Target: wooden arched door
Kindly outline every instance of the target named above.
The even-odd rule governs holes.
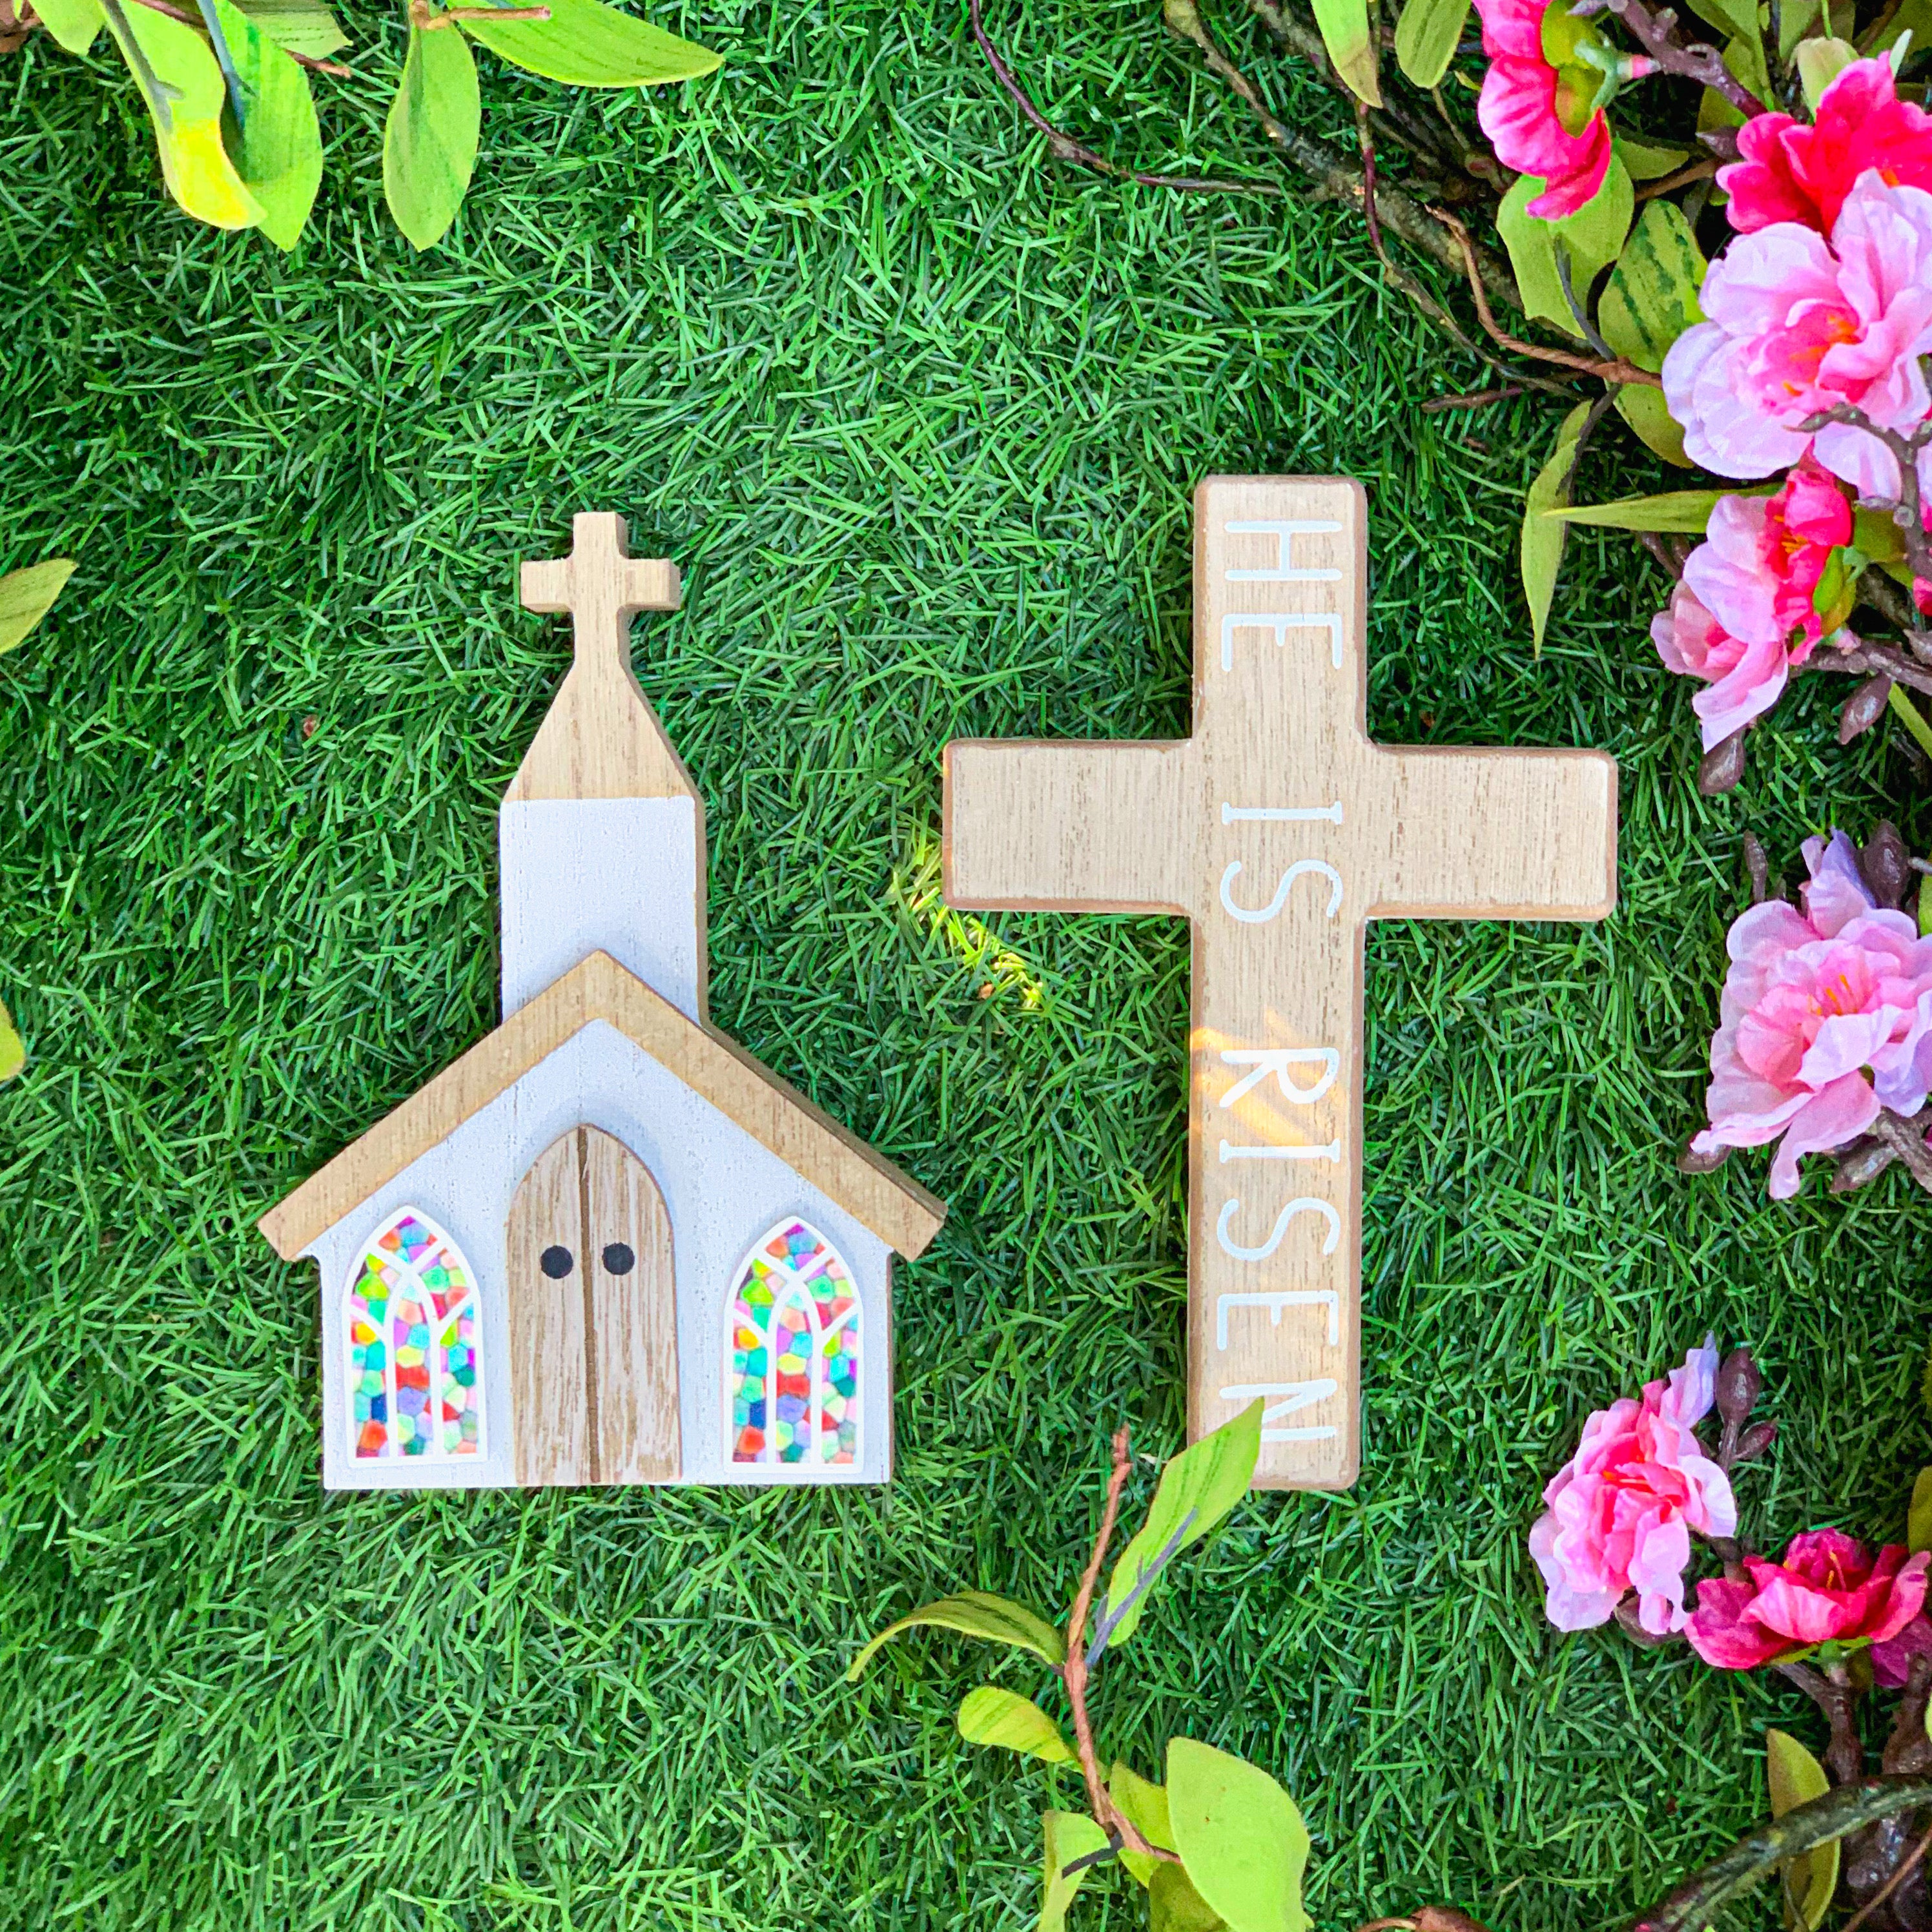
[[[508,1227],[509,1367],[514,1419],[515,1476],[519,1485],[626,1484],[676,1480],[681,1471],[674,1278],[670,1222],[660,1192],[645,1166],[616,1139],[594,1127],[579,1126],[552,1144],[524,1176],[512,1203]]]

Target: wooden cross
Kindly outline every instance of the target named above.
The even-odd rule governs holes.
[[[1342,1488],[1358,1471],[1364,929],[1374,917],[1600,919],[1615,903],[1616,765],[1591,752],[1382,748],[1366,736],[1366,498],[1348,478],[1221,477],[1204,480],[1196,495],[1194,736],[1147,743],[956,740],[946,752],[944,896],[956,908],[1181,914],[1192,922],[1188,1420],[1197,1438],[1258,1396],[1265,1400],[1259,1486]]]

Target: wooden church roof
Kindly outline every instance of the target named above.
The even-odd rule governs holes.
[[[316,1240],[590,1024],[604,1020],[896,1251],[914,1258],[927,1247],[946,1216],[945,1204],[810,1102],[732,1040],[691,1018],[602,951],[584,959],[336,1156],[260,1220],[257,1226],[284,1258],[294,1261]]]

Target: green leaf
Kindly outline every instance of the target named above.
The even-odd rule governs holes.
[[[1084,1868],[1068,1877],[1064,1868],[1080,1858],[1106,1849],[1108,1843],[1106,1833],[1092,1818],[1084,1814],[1054,1811],[1042,1814],[1044,1846],[1042,1906],[1039,1921],[1039,1932],[1063,1932],[1067,1908],[1091,1868]]]
[[[105,15],[99,0],[49,0],[49,4],[41,5],[35,0],[34,11],[56,42],[66,51],[77,54],[86,52],[105,23]]]
[[[1854,508],[1854,544],[1870,561],[1882,566],[1904,562],[1904,555],[1902,533],[1888,512]]]
[[[964,1592],[933,1602],[899,1619],[874,1636],[859,1652],[847,1673],[846,1682],[854,1683],[880,1648],[894,1636],[915,1627],[935,1627],[1030,1651],[1056,1667],[1065,1660],[1065,1646],[1060,1634],[1031,1609],[998,1596],[980,1592]]]
[[[1832,81],[1858,58],[1857,50],[1850,43],[1837,38],[1816,38],[1802,41],[1796,50],[1796,61],[1805,100],[1815,115],[1822,95]]]
[[[464,31],[507,62],[545,77],[576,85],[604,86],[658,85],[694,78],[715,70],[722,56],[596,0],[542,0],[551,10],[548,21],[465,20]]]
[[[1808,1932],[1816,1932],[1830,1906],[1839,1876],[1840,1844],[1835,1839],[1810,1852],[1786,1861],[1780,1867],[1786,1923]],[[1774,1819],[1827,1792],[1830,1783],[1823,1767],[1798,1740],[1774,1728],[1766,1732],[1767,1766],[1771,1807]]]
[[[240,9],[277,44],[291,52],[320,59],[348,44],[348,38],[329,8],[320,0],[235,0]]]
[[[1687,454],[1682,428],[1670,415],[1661,389],[1630,383],[1619,387],[1615,393],[1614,406],[1629,428],[1654,454],[1676,467],[1690,469],[1698,467]]]
[[[998,1687],[982,1686],[970,1693],[962,1702],[956,1720],[960,1734],[969,1742],[1008,1750],[1052,1762],[1074,1762],[1076,1756],[1051,1718],[1030,1700]]]
[[[76,566],[73,560],[60,556],[0,576],[0,654],[14,649],[31,634],[50,610]]]
[[[1682,210],[1666,199],[1648,202],[1621,251],[1600,302],[1598,319],[1600,330],[1614,352],[1652,373],[1660,371],[1668,350],[1687,329],[1705,320],[1698,300],[1707,265]]]
[[[1706,21],[1722,29],[1726,37],[1755,36],[1758,31],[1756,0],[1689,0],[1693,10]]]
[[[137,83],[155,130],[159,158],[168,190],[186,213],[212,226],[230,230],[254,226],[262,212],[227,154],[220,131],[226,89],[208,42],[188,26],[128,0],[101,0],[109,28]]]
[[[1124,1761],[1114,1763],[1108,1784],[1109,1793],[1118,1808],[1151,1844],[1171,1851],[1174,1847],[1166,1792],[1163,1786],[1140,1778]],[[1162,1862],[1144,1853],[1123,1850],[1120,1856],[1122,1864],[1142,1885],[1150,1886]]]
[[[1137,1626],[1149,1592],[1160,1572],[1177,1553],[1219,1522],[1247,1492],[1258,1457],[1263,1404],[1258,1399],[1234,1418],[1169,1461],[1164,1469],[1147,1519],[1118,1560],[1108,1580],[1105,1601],[1096,1615],[1090,1661],[1108,1644],[1117,1648],[1130,1638]]]
[[[1151,1932],[1218,1932],[1226,1922],[1202,1899],[1182,1866],[1160,1861],[1149,1884]]]
[[[1454,56],[1470,10],[1470,0],[1407,0],[1396,26],[1394,46],[1397,62],[1404,76],[1414,85],[1426,89],[1439,83]]]
[[[1912,1492],[1908,1514],[1908,1550],[1912,1555],[1932,1549],[1932,1466],[1920,1471]],[[1924,930],[1924,907],[1928,886],[1932,886],[1932,874],[1921,874],[1921,927]]]
[[[1618,257],[1634,208],[1634,193],[1628,171],[1613,154],[1604,183],[1593,200],[1571,215],[1552,220],[1528,214],[1528,204],[1544,191],[1542,178],[1521,176],[1507,193],[1498,211],[1497,227],[1508,250],[1527,314],[1552,322],[1573,335],[1581,334],[1562,290],[1555,250],[1560,242],[1568,252],[1573,287],[1580,302],[1586,304],[1588,291],[1600,270]]]
[[[1546,518],[1570,524],[1578,524],[1632,530],[1705,535],[1711,512],[1722,495],[1736,493],[1709,490],[1681,491],[1618,500],[1606,504],[1553,507],[1542,512]]]
[[[1591,405],[1580,403],[1564,418],[1552,456],[1528,488],[1520,541],[1520,570],[1536,648],[1540,652],[1567,538],[1567,525],[1543,513],[1567,504],[1577,456],[1577,443]]]
[[[1780,12],[1780,59],[1789,61],[1798,43],[1803,38],[1819,18],[1819,0],[1786,0]]]
[[[1916,908],[1918,927],[1922,938],[1932,931],[1932,874],[1922,874]],[[1928,1387],[1932,1389],[1932,1364],[1928,1364]],[[1921,732],[1914,731],[1915,738],[1921,736]],[[1915,1487],[1914,1502],[1916,1505],[1917,1492]],[[1900,688],[1894,685],[1893,689],[1895,693]],[[1932,754],[1932,747],[1928,747],[1928,754]]]
[[[21,1072],[26,1061],[24,1046],[4,1002],[0,1000],[0,1084],[11,1080]]]
[[[418,250],[430,247],[446,233],[458,213],[473,170],[480,124],[480,98],[473,56],[456,23],[424,28],[412,22],[402,80],[386,119],[383,159],[384,185],[388,206],[406,237]]]
[[[241,176],[262,209],[260,226],[279,247],[290,250],[298,238],[320,185],[324,160],[316,111],[303,70],[282,47],[230,0],[211,0],[228,44],[246,113],[233,142],[233,157]]]
[[[1762,100],[1772,99],[1763,46],[1756,32],[1748,36],[1739,36],[1727,42],[1722,53],[1725,65],[1732,74]],[[1744,117],[1742,112],[1715,90],[1706,87],[1701,95],[1697,125],[1700,134],[1716,128],[1741,126]]]
[[[1377,75],[1377,54],[1370,28],[1366,0],[1313,0],[1313,12],[1327,51],[1338,76],[1358,99],[1374,107],[1382,105]]]
[[[1881,14],[1879,30],[1860,39],[1861,52],[1868,56],[1887,52],[1908,33],[1912,36],[1906,59],[1908,63],[1932,47],[1932,0],[1904,0],[1896,13],[1887,18]],[[1788,20],[1792,0],[1786,0],[1784,38],[1795,44],[1795,36]],[[1816,7],[1810,5],[1811,18],[1816,18]]]
[[[1302,1907],[1301,1888],[1310,1843],[1300,1816],[1290,1796],[1264,1771],[1190,1738],[1174,1738],[1168,1743],[1167,1760],[1169,1814],[1177,1850],[1200,1898],[1235,1932],[1306,1932],[1312,1922]]]
[[[1660,178],[1672,172],[1690,160],[1690,151],[1684,148],[1653,145],[1618,133],[1615,138],[1614,152],[1624,163],[1634,182],[1640,182]]]

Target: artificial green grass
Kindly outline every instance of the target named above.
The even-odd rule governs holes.
[[[1341,1497],[1258,1497],[1190,1558],[1130,1648],[1101,1674],[1107,1742],[1153,1772],[1174,1731],[1244,1751],[1300,1795],[1317,1848],[1310,1900],[1322,1927],[1458,1900],[1499,1928],[1587,1928],[1633,1909],[1759,1810],[1766,1721],[1815,1734],[1780,1688],[1543,1624],[1522,1545],[1540,1485],[1585,1412],[1661,1371],[1708,1327],[1762,1352],[1786,1432],[1769,1465],[1744,1478],[1750,1522],[1765,1542],[1820,1520],[1895,1534],[1905,1483],[1928,1451],[1914,1387],[1924,1349],[1927,1204],[1896,1172],[1851,1202],[1762,1197],[1762,1161],[1686,1181],[1671,1157],[1696,1117],[1742,828],[1780,857],[1836,812],[1932,836],[1905,766],[1876,741],[1832,742],[1833,692],[1800,689],[1754,744],[1744,787],[1716,803],[1691,790],[1692,727],[1642,634],[1660,579],[1621,538],[1574,542],[1568,589],[1540,664],[1514,584],[1514,519],[1557,410],[1532,397],[1474,415],[1424,415],[1425,396],[1487,381],[1378,288],[1356,226],[1290,202],[1186,200],[1045,167],[949,3],[660,14],[727,54],[716,80],[664,98],[592,97],[519,80],[485,59],[484,152],[452,244],[421,259],[380,215],[378,128],[400,50],[395,22],[353,14],[362,80],[319,87],[332,144],[320,217],[300,255],[193,229],[164,204],[130,91],[43,45],[0,64],[0,567],[77,549],[82,567],[46,630],[0,668],[0,980],[34,1055],[0,1095],[0,1926],[499,1928],[1018,1928],[1036,1900],[1036,1812],[1074,1781],[968,1748],[949,1728],[958,1697],[983,1677],[1050,1694],[1025,1660],[912,1637],[854,1691],[840,1685],[861,1636],[957,1584],[1011,1592],[1057,1612],[1070,1596],[1094,1509],[1105,1438],[1119,1420],[1150,1456],[1178,1444],[1182,1417],[1184,933],[1161,920],[953,918],[936,896],[939,755],[952,735],[1179,730],[1184,719],[1193,482],[1210,470],[1340,471],[1370,493],[1375,623],[1372,724],[1388,741],[1596,744],[1622,764],[1622,906],[1604,927],[1378,929],[1369,969],[1366,1462]],[[898,1272],[898,1478],[890,1490],[843,1493],[324,1496],[313,1270],[280,1264],[254,1216],[492,1023],[495,1012],[494,810],[566,662],[555,622],[520,613],[512,593],[520,556],[554,554],[578,508],[628,515],[686,570],[687,602],[639,626],[644,680],[701,787],[710,813],[713,1011],[721,1024],[952,1204],[929,1255]],[[1150,9],[1036,3],[998,24],[1040,95],[1081,130],[1146,166],[1265,174],[1247,128],[1163,41]],[[1332,106],[1223,24],[1307,124],[1342,126]],[[1096,1880],[1080,1921],[1138,1923],[1142,1904]],[[1608,432],[1583,487],[1644,487]]]

